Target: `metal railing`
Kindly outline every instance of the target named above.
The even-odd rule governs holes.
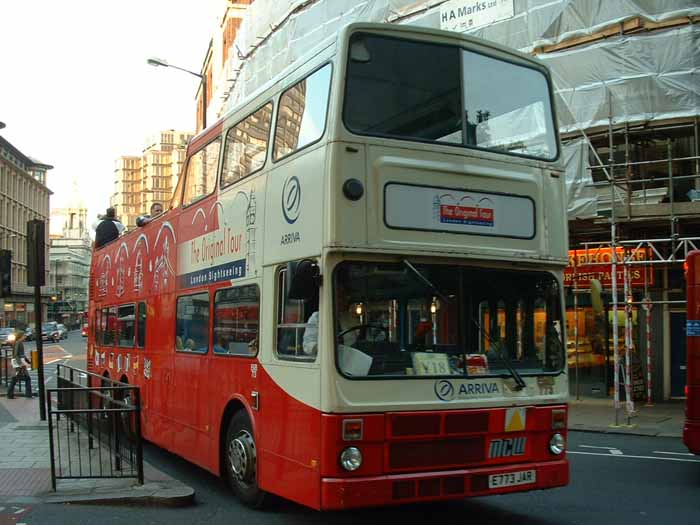
[[[47,389],[47,396],[52,486],[55,491],[57,479],[136,478],[141,485],[144,479],[140,411],[140,393],[138,387],[72,367],[59,364],[57,368],[57,387]]]

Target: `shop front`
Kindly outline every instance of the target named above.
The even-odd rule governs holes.
[[[570,250],[570,264],[565,273],[567,339],[567,355],[572,396],[612,397],[614,393],[614,379],[615,345],[617,345],[620,364],[620,399],[625,399],[624,381],[626,352],[629,347],[630,355],[630,383],[633,399],[639,401],[647,401],[649,378],[647,359],[651,356],[653,382],[655,364],[653,356],[663,352],[663,338],[657,337],[655,342],[650,336],[656,324],[654,319],[660,315],[644,301],[646,296],[656,296],[654,271],[642,264],[630,265],[627,297],[624,286],[625,270],[623,265],[617,264],[618,303],[617,308],[617,337],[615,341],[613,325],[614,317],[612,294],[612,278],[611,251],[602,248],[595,251]],[[656,347],[647,348],[647,341]]]

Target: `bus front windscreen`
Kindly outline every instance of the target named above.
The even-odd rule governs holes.
[[[397,264],[353,262],[342,263],[334,272],[334,307],[337,366],[340,372],[347,377],[375,377],[379,378],[461,376],[465,377],[512,376],[521,384],[521,376],[561,372],[564,362],[564,353],[559,285],[551,273],[486,269],[452,265],[416,264],[407,260]]]
[[[557,158],[557,145],[549,86],[544,71],[517,60],[512,61],[456,47],[359,33],[351,37],[347,71],[344,110],[344,122],[350,131],[359,134],[455,145],[550,160]]]

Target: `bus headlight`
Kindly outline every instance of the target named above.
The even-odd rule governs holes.
[[[361,466],[362,462],[362,454],[360,450],[356,447],[348,447],[341,452],[340,457],[340,462],[342,467],[346,470],[351,472],[357,470]]]
[[[555,433],[551,438],[549,442],[549,448],[551,453],[555,455],[561,455],[565,450],[565,440],[563,436],[559,433]]]

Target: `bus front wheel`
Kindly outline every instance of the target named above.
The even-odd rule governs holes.
[[[257,452],[251,424],[245,412],[240,410],[230,420],[226,436],[225,451],[225,464],[228,481],[234,493],[245,504],[254,508],[259,508],[263,505],[266,493],[259,488],[257,482]]]

